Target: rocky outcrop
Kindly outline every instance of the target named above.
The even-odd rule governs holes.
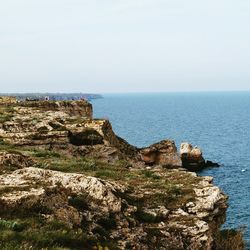
[[[154,165],[160,165],[166,167],[180,167],[182,166],[180,158],[178,152],[177,154],[177,149],[174,142],[170,140],[165,140],[147,147],[140,150],[140,155],[143,162],[147,165],[153,166]]]
[[[158,168],[157,174],[162,178],[181,175],[185,178],[191,178],[195,191],[193,195],[192,202],[185,202],[182,207],[168,208],[168,204],[164,205],[164,201],[160,202],[158,206],[152,206],[154,203],[152,198],[151,204],[144,203],[140,205],[131,204],[131,197],[139,201],[151,195],[155,196],[155,190],[145,192],[145,189],[142,183],[137,186],[132,193],[127,186],[112,182],[101,180],[97,178],[86,176],[82,174],[64,173],[30,167],[14,171],[10,174],[0,175],[0,190],[2,194],[0,200],[1,214],[12,211],[30,210],[39,212],[48,221],[54,219],[60,220],[72,227],[78,227],[84,223],[88,222],[88,226],[85,229],[87,234],[93,234],[97,228],[106,227],[103,221],[109,221],[112,215],[113,225],[108,227],[109,233],[108,238],[116,242],[118,249],[129,249],[129,247],[136,249],[174,249],[186,249],[186,245],[191,249],[204,250],[212,248],[213,230],[218,230],[218,226],[221,222],[216,221],[219,216],[224,215],[226,207],[225,202],[227,198],[219,189],[211,184],[212,179],[207,177],[199,178],[189,173],[177,170],[167,172]],[[76,204],[77,198],[81,202],[80,206]]]
[[[46,189],[52,189],[58,187],[63,187],[65,192],[66,190],[69,195],[79,195],[79,194],[88,196],[93,202],[89,202],[88,206],[93,206],[93,209],[101,210],[104,212],[119,212],[121,209],[121,200],[114,195],[115,192],[121,191],[119,187],[115,188],[115,186],[107,182],[106,183],[94,177],[89,177],[79,174],[69,174],[55,171],[39,169],[39,168],[30,167],[14,171],[12,174],[0,176],[0,187],[11,187],[12,191],[8,193],[4,194],[0,198],[2,202],[1,207],[4,209],[22,209],[21,206],[26,209],[30,206],[37,202],[46,195]],[[22,190],[25,186],[25,190]]]
[[[88,119],[92,119],[93,117],[93,111],[92,106],[88,101],[84,100],[80,100],[76,101],[22,101],[18,103],[18,105],[24,107],[29,108],[33,108],[38,109],[44,112],[45,111],[59,111],[64,112],[67,114],[71,116],[77,116]]]
[[[187,168],[188,170],[195,171],[201,170],[205,165],[205,161],[202,155],[202,153],[201,149],[197,147],[197,146],[193,148],[193,147],[191,144],[187,143],[182,143],[180,149],[180,155],[182,162],[183,167]]]
[[[32,101],[28,102],[21,102],[12,107],[12,112],[9,119],[0,124],[0,137],[3,141],[12,145],[30,147],[43,147],[47,149],[51,149],[68,150],[72,151],[74,155],[79,154],[86,156],[101,158],[106,161],[111,161],[120,159],[137,157],[138,149],[131,145],[121,138],[116,136],[109,121],[100,119],[90,119],[92,116],[92,106],[84,101],[75,101],[69,102],[63,101],[59,102],[37,101]]]
[[[115,134],[109,121],[104,119],[92,119],[92,106],[87,101],[82,100],[78,101],[30,101],[14,103],[7,108],[13,113],[10,113],[7,120],[0,124],[0,137],[4,141],[13,145],[35,147],[43,147],[47,149],[54,149],[71,151],[73,155],[80,155],[90,157],[95,157],[107,162],[112,162],[121,159],[131,160],[139,162],[148,166],[159,165],[170,168],[180,167],[182,166],[190,170],[197,170],[204,166],[204,160],[200,149],[194,148],[189,144],[182,144],[180,155],[178,153],[174,142],[170,140],[165,140],[147,147],[140,149],[131,145]]]
[[[196,146],[194,148],[191,144],[187,143],[182,143],[180,149],[180,155],[183,167],[191,171],[199,171],[206,167],[217,167],[221,166],[217,163],[209,160],[205,160],[203,157],[201,149]]]
[[[26,224],[29,217],[33,219],[38,217],[47,232],[46,223],[58,221],[66,225],[74,235],[70,240],[61,241],[65,234],[65,229],[54,245],[46,245],[42,247],[69,247],[68,242],[74,242],[75,246],[79,247],[79,239],[76,235],[86,236],[88,249],[96,249],[101,242],[105,244],[112,243],[111,249],[136,249],[140,250],[161,249],[183,249],[212,250],[214,245],[214,234],[218,233],[224,220],[227,203],[227,196],[217,187],[213,186],[211,177],[200,177],[183,169],[197,170],[206,165],[201,150],[186,143],[182,144],[179,155],[174,142],[170,140],[165,140],[145,148],[138,148],[131,145],[115,134],[109,121],[102,119],[92,119],[92,106],[85,101],[77,101],[67,102],[32,101],[0,105],[1,118],[0,129],[0,212],[1,218],[24,219]],[[17,244],[24,244],[24,249],[30,248],[39,249],[38,245],[26,237]],[[26,228],[22,234],[26,236],[33,233]],[[52,227],[53,233],[62,224],[58,225]],[[5,238],[0,236],[0,249]],[[36,230],[38,226],[32,224],[32,230]],[[51,241],[56,235],[52,234]]]

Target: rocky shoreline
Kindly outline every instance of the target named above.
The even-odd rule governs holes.
[[[212,184],[212,177],[201,177],[187,170],[197,170],[213,163],[205,161],[199,148],[183,142],[179,153],[173,141],[165,140],[145,148],[138,148],[129,144],[115,134],[109,121],[102,119],[93,119],[92,105],[85,100],[73,101],[18,101],[14,98],[1,97],[0,102],[0,219],[0,226],[3,232],[0,236],[0,249],[146,249],[243,249],[241,235],[229,233],[222,235],[220,228],[225,219],[228,197],[217,187]],[[222,248],[226,241],[233,248]]]

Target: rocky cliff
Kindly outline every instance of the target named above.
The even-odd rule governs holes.
[[[200,177],[183,169],[183,159],[179,154],[173,141],[165,140],[143,149],[132,146],[115,134],[108,120],[92,120],[92,107],[87,101],[57,102],[12,102],[0,104],[0,219],[0,245],[1,249],[167,249],[221,249],[217,240],[220,235],[220,226],[224,222],[227,205],[227,196],[217,187],[213,185],[211,177]],[[236,250],[243,248],[238,242]],[[188,152],[190,163],[194,160]]]

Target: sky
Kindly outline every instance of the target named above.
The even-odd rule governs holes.
[[[128,92],[211,91],[250,90],[250,0],[244,0],[128,0],[7,0],[0,2],[0,92],[81,92],[104,93]]]

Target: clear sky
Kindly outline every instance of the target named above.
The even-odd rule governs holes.
[[[0,92],[127,92],[229,90],[250,90],[250,0],[244,0],[129,0],[1,0],[0,5]]]

